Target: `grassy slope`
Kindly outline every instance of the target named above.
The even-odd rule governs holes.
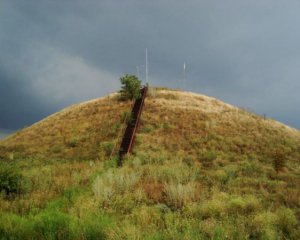
[[[300,201],[300,147],[300,133],[272,120],[267,120],[243,110],[235,108],[214,99],[199,95],[166,90],[153,90],[147,99],[133,156],[128,156],[121,170],[116,168],[114,160],[107,159],[120,129],[124,113],[129,110],[131,104],[118,102],[114,96],[77,105],[63,111],[7,139],[0,144],[2,157],[14,159],[8,162],[20,168],[25,178],[24,194],[14,199],[0,198],[0,236],[21,234],[30,237],[54,237],[53,232],[61,239],[65,238],[91,239],[95,236],[103,235],[110,239],[231,239],[299,239]],[[283,164],[278,171],[274,170],[276,155]]]
[[[121,102],[116,100],[116,96],[112,94],[111,96],[82,103],[65,109],[37,123],[30,127],[20,131],[5,140],[1,145],[5,147],[2,151],[2,156],[5,152],[14,153],[18,159],[18,154],[23,157],[30,156],[38,156],[42,158],[71,159],[89,159],[93,160],[98,158],[100,144],[107,141],[114,141],[119,132],[121,125],[123,116],[125,111],[129,111],[131,102]]]

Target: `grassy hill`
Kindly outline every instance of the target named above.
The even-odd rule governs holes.
[[[141,124],[133,154],[127,157],[122,168],[116,168],[116,158],[109,159],[123,125],[124,120],[130,111],[131,103],[119,101],[116,94],[69,107],[11,136],[0,142],[0,185],[4,186],[4,179],[9,180],[15,191],[3,191],[0,198],[0,239],[39,239],[43,238],[54,239],[300,239],[300,135],[298,131],[273,120],[264,118],[209,97],[201,95],[164,89],[151,89],[142,115]]]

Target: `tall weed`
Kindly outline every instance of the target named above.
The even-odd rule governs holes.
[[[141,175],[139,172],[135,172],[131,170],[125,168],[121,168],[123,169],[111,169],[101,175],[97,176],[93,184],[93,191],[96,197],[101,199],[104,200],[109,200],[114,196],[117,194],[122,194],[129,191],[133,190],[134,187],[140,179]]]
[[[199,196],[199,189],[198,187],[195,183],[191,182],[184,185],[180,183],[178,184],[170,183],[172,184],[166,184],[164,188],[164,192],[166,196],[166,204],[172,208],[174,209],[178,209],[191,202],[198,200]]]

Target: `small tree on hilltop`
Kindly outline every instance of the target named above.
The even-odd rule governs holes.
[[[129,100],[137,99],[141,97],[140,94],[141,81],[134,75],[132,75],[126,74],[126,75],[120,78],[121,83],[122,85],[122,89],[120,90],[121,96],[122,99],[124,100],[131,99]]]

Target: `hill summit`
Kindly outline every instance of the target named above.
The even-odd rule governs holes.
[[[126,118],[131,110],[132,102],[118,100],[118,94],[112,94],[106,97],[89,101],[69,107],[29,127],[22,130],[0,142],[0,157],[3,163],[13,165],[21,172],[27,184],[22,194],[15,199],[0,198],[0,235],[15,236],[26,228],[28,240],[37,236],[48,237],[47,221],[57,222],[59,218],[60,224],[52,224],[52,231],[56,239],[90,239],[91,234],[110,239],[300,239],[300,201],[300,132],[274,120],[265,118],[204,95],[152,87],[146,99],[133,152],[124,159],[123,167],[117,168],[115,150],[119,142]],[[16,229],[9,228],[17,221],[21,225]],[[57,235],[62,232],[68,235]]]
[[[300,141],[300,133],[296,130],[278,122],[250,113],[243,109],[237,108],[213,98],[198,94],[162,89],[152,89],[147,98],[142,116],[141,125],[136,151],[151,152],[156,148],[173,151],[186,151],[192,154],[196,151],[202,151],[213,145],[220,151],[237,153],[266,155],[270,151],[280,146],[285,147],[286,142]],[[132,104],[130,101],[118,101],[117,94],[112,94],[106,97],[85,102],[64,109],[31,126],[20,131],[1,142],[1,146],[6,148],[9,152],[23,156],[37,156],[49,158],[82,159],[100,159],[99,148],[103,145],[110,149],[114,145],[123,126],[125,116],[130,113]]]

